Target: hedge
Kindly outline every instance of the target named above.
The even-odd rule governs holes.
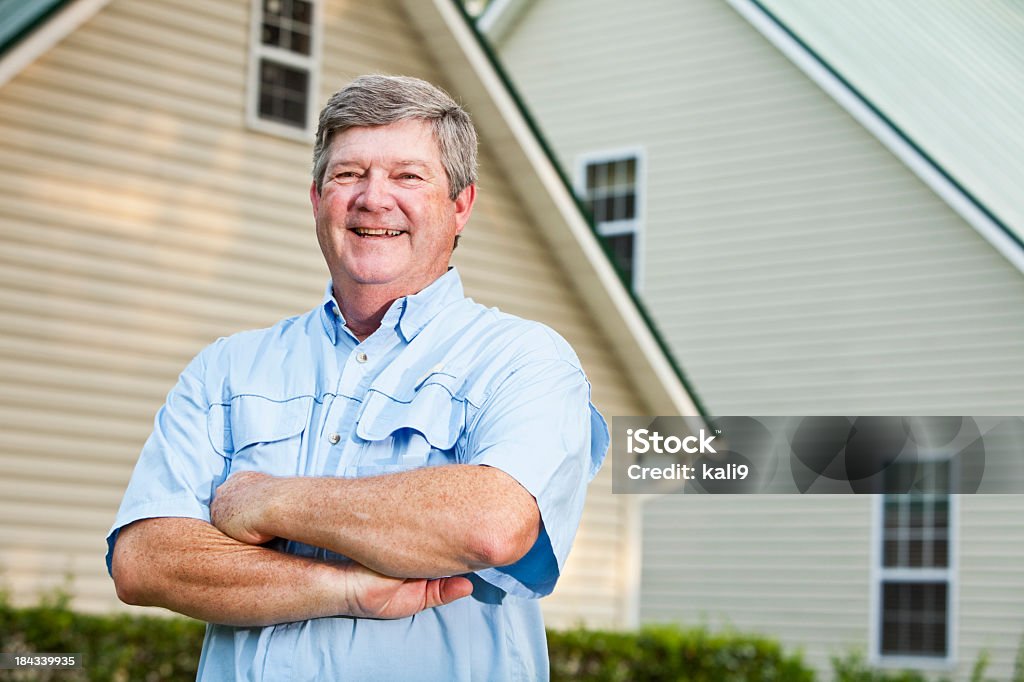
[[[785,654],[777,642],[763,637],[736,633],[712,633],[703,628],[681,629],[671,626],[644,627],[638,632],[617,632],[578,630],[548,632],[552,682],[573,680],[649,682],[673,680],[699,682],[767,682],[771,681],[802,682],[814,680],[814,672],[804,664],[799,654]]]
[[[7,653],[81,653],[84,665],[79,669],[19,671],[5,679],[0,671],[0,679],[122,682],[176,680],[194,680],[205,629],[205,624],[191,619],[128,615],[93,615],[77,613],[69,609],[69,598],[63,594],[48,597],[38,606],[17,609],[10,605],[6,594],[0,593],[0,651]]]
[[[84,664],[82,669],[9,673],[0,679],[41,680],[152,681],[194,679],[204,633],[204,623],[189,619],[130,615],[95,615],[72,612],[67,595],[60,594],[46,598],[38,607],[13,608],[4,594],[0,592],[0,651],[11,653],[82,653]],[[714,681],[811,681],[814,676],[797,655],[784,655],[777,643],[764,638],[738,634],[713,634],[703,629],[682,630],[672,627],[657,627],[631,633],[578,630],[548,632],[552,680],[635,681],[673,680]]]

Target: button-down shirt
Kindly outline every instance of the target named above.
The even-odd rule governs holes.
[[[464,296],[459,275],[453,268],[421,292],[394,301],[378,329],[361,343],[348,331],[329,284],[322,304],[307,314],[285,320],[268,329],[237,334],[208,346],[188,365],[156,417],[154,431],[144,447],[108,539],[107,570],[120,527],[147,517],[190,517],[209,521],[212,492],[231,473],[250,469],[278,476],[371,476],[452,463],[489,465],[509,473],[536,498],[542,521],[541,535],[526,556],[511,566],[481,570],[469,576],[475,587],[472,596],[398,620],[378,620],[340,616],[262,627],[208,626],[199,668],[199,680],[297,680],[539,680],[549,676],[545,636],[537,598],[551,592],[564,564],[580,519],[586,487],[601,465],[609,441],[605,423],[589,401],[590,388],[572,348],[550,328],[481,306]],[[341,558],[328,550],[281,539],[273,545],[281,551],[325,559]]]

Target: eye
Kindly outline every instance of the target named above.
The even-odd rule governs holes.
[[[420,176],[412,173],[404,173],[400,175],[400,179],[407,180],[421,180]]]

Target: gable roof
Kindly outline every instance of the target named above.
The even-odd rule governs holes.
[[[933,0],[910,0],[898,3],[874,0],[850,3],[834,0],[806,3],[789,0],[726,0],[747,20],[870,131],[1020,270],[1024,271],[1024,211],[1019,200],[1019,187],[1024,185],[1024,130],[1020,125],[1020,111],[1024,110],[1024,91],[1013,82],[1024,74],[1024,49],[1017,37],[1024,26],[1024,8],[999,0],[983,0],[984,12],[977,5]]]
[[[1020,125],[1024,102],[1024,4],[1004,0],[979,0],[969,3],[946,0],[860,0],[855,3],[827,0],[810,3],[791,0],[753,0],[781,24],[800,37],[806,48],[842,74],[844,81],[879,108],[892,123],[912,138],[937,165],[953,173],[963,188],[1002,220],[1019,242],[1024,243],[1024,208],[1019,199],[1020,186],[1024,186],[1024,128]]]
[[[635,390],[652,413],[696,416],[704,414],[642,307],[632,296],[588,222],[569,187],[521,104],[456,0],[403,0],[402,5],[418,31],[426,35],[439,67],[450,82],[459,84],[458,94],[470,108],[480,132],[496,150],[506,176],[519,195],[530,198],[523,207],[541,229],[551,249],[627,371]],[[0,47],[0,86],[97,12],[109,0],[47,0],[33,11],[11,16]]]

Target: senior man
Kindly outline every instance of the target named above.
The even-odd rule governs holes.
[[[275,326],[218,340],[189,363],[156,418],[108,538],[107,560],[120,598],[130,604],[162,606],[209,622],[199,667],[199,679],[463,680],[544,679],[549,675],[545,637],[537,598],[550,593],[566,559],[579,521],[587,484],[601,464],[608,442],[606,425],[589,401],[589,386],[572,349],[550,328],[481,306],[464,296],[458,273],[447,265],[476,198],[476,135],[469,117],[448,95],[423,80],[365,75],[334,94],[320,114],[310,192],[317,237],[332,278],[321,305]]]

